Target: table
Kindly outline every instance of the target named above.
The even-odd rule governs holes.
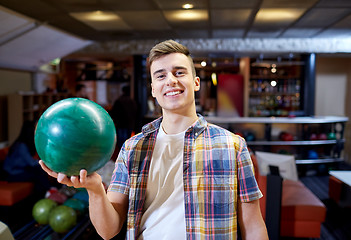
[[[336,189],[329,189],[329,194],[331,198],[330,192],[334,192],[332,195],[338,195],[338,196],[331,197],[334,198],[338,202],[339,206],[343,207],[347,207],[351,206],[351,171],[345,170],[336,170],[332,171],[329,171],[329,174],[339,180],[343,183],[342,186],[335,188],[335,185],[334,188]],[[331,182],[329,182],[330,186]],[[339,193],[338,191],[337,189],[339,189]]]
[[[333,176],[341,181],[351,187],[351,171],[345,170],[332,170],[334,171],[329,171],[329,174]]]

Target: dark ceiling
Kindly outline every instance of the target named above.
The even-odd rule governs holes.
[[[48,24],[84,39],[98,41],[159,39],[168,38],[208,38],[212,39],[219,38],[310,38],[351,37],[351,0],[192,0],[188,1],[178,0],[39,0],[21,1],[15,0],[0,0],[2,6],[34,19],[40,24]],[[102,23],[93,25],[86,24],[74,17],[78,13],[97,11],[110,11],[118,17],[117,21],[113,24]],[[174,17],[176,13],[184,11],[192,11],[202,15],[201,20],[179,20]],[[181,5],[187,2],[194,4],[193,10],[182,10]]]

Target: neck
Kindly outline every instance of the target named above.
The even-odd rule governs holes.
[[[176,134],[184,131],[196,121],[197,121],[198,117],[195,111],[193,114],[185,115],[174,113],[169,113],[163,112],[163,116],[162,125],[164,131],[168,134]]]

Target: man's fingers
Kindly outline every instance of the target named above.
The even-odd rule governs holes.
[[[87,171],[85,169],[81,169],[80,172],[80,182],[83,184],[87,183],[86,182],[87,175]]]
[[[55,172],[48,168],[42,160],[39,160],[39,163],[43,170],[49,175],[55,178],[57,178],[57,181],[62,184],[64,184],[68,186],[72,186],[79,187],[83,186],[86,182],[87,178],[87,171],[84,169],[80,170],[80,172],[79,176],[71,176],[70,178],[68,177],[63,173],[59,173]]]
[[[69,180],[66,175],[62,173],[58,173],[57,180],[59,183],[66,184],[70,181]]]
[[[71,178],[70,179],[73,184],[73,186],[80,184],[80,181],[79,176],[71,176]]]
[[[42,160],[39,160],[39,163],[42,169],[49,175],[55,178],[57,178],[58,174],[58,173],[55,172],[48,168]]]

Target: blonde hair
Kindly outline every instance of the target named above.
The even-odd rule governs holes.
[[[192,57],[191,58],[190,52],[187,47],[173,40],[167,40],[157,44],[150,50],[149,57],[149,66],[151,66],[152,62],[163,56],[173,53],[180,53],[185,55],[189,60],[191,65],[192,71],[194,78],[196,75],[196,73]]]

